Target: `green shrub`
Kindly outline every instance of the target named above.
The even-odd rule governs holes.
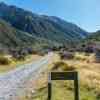
[[[8,58],[1,56],[0,59],[0,65],[6,65],[10,64],[10,60]]]
[[[64,52],[60,53],[60,55],[61,59],[68,60],[75,58],[74,57],[74,53],[70,52]]]
[[[61,61],[62,62],[56,62],[54,65],[53,70],[58,69],[60,68],[61,70],[66,71],[71,71],[75,70],[75,67],[74,66],[70,66],[67,64]]]

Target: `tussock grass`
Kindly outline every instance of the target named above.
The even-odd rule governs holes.
[[[74,59],[67,60],[63,60],[61,59],[58,61],[54,63],[53,62],[52,70],[65,71],[71,71],[75,70],[79,72],[79,80],[80,90],[79,88],[80,92],[80,100],[100,100],[100,69],[99,71],[100,67],[100,64],[94,62],[94,54],[77,53],[73,56],[75,56]],[[64,81],[66,82],[55,81],[54,83],[53,81],[53,96],[52,100],[66,100],[66,99],[70,100],[74,100],[73,87],[73,82],[67,81],[68,82]],[[47,97],[47,93],[43,91],[47,91],[47,86],[44,90],[43,88],[39,93],[39,91],[35,93],[37,94],[41,93],[42,95],[35,97],[37,98],[31,99],[34,100],[47,100],[46,95]],[[46,82],[45,84],[47,84]]]
[[[9,65],[11,62],[9,59],[3,56],[0,56],[0,65]]]
[[[84,53],[77,53],[75,54],[75,58],[73,59],[68,60],[64,59],[65,60],[60,59],[60,57],[57,52],[57,54],[54,54],[54,58],[53,56],[52,60],[48,66],[48,70],[45,70],[45,71],[38,80],[35,81],[35,91],[36,89],[35,93],[33,93],[30,91],[24,96],[17,100],[47,100],[48,91],[47,90],[48,76],[48,72],[52,70],[53,71],[74,71],[74,70],[79,72],[79,76],[80,94],[80,100],[100,100],[100,64],[93,61],[94,59],[94,54],[91,54],[87,55]],[[71,81],[53,81],[53,95],[52,100],[74,100],[74,94],[73,89],[74,91],[73,82]],[[32,85],[33,87],[34,85],[34,84]],[[78,60],[77,58],[78,56]]]
[[[52,70],[56,70],[69,71],[74,71],[75,69],[75,67],[73,66],[67,65],[69,64],[62,62],[64,61],[62,61],[54,63],[54,66]]]

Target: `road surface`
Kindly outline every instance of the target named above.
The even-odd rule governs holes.
[[[20,66],[22,67],[19,67],[6,73],[4,73],[0,74],[0,100],[16,100],[15,97],[16,97],[25,91],[25,89],[24,91],[26,85],[28,81],[32,78],[34,79],[38,77],[39,73],[44,71],[47,67],[48,66],[44,66],[48,64],[53,55],[53,53],[49,53],[49,54],[42,58],[38,61],[23,65]]]

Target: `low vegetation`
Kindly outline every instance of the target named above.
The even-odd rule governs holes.
[[[67,60],[69,59],[59,59],[59,61],[53,63],[52,70],[55,71],[74,71],[72,70],[78,71],[79,75],[79,84],[80,90],[79,88],[80,94],[80,100],[100,100],[100,74],[99,67],[100,69],[99,63],[94,62],[94,54],[80,53],[75,53],[74,56],[74,58]],[[52,96],[52,100],[66,100],[66,99],[70,100],[74,100],[74,91],[73,93],[74,87],[72,86],[74,86],[72,81],[54,81],[52,82],[53,84]],[[47,100],[47,81],[45,81],[43,85],[38,89],[37,89],[36,93],[31,93],[30,98],[30,99],[27,97],[28,98],[24,100]],[[47,79],[44,78],[43,80],[43,78],[39,80],[41,80],[42,81]]]
[[[0,73],[8,72],[9,71],[21,66],[21,65],[32,62],[33,61],[40,59],[42,56],[38,55],[39,54],[34,54],[28,55],[21,57],[20,55],[20,58],[13,57],[12,55],[4,54],[0,54]],[[23,57],[24,57],[24,58],[23,59]]]
[[[55,70],[68,71],[75,71],[75,67],[74,66],[70,66],[62,61],[54,63],[53,70],[52,68],[53,72]]]
[[[9,65],[11,62],[7,57],[1,56],[0,57],[0,65]]]
[[[52,71],[78,71],[79,75],[80,93],[80,100],[100,100],[100,72],[99,70],[100,66],[99,66],[100,64],[95,62],[95,54],[91,53],[73,52],[75,53],[63,53],[65,54],[58,53],[55,55],[54,56],[52,65],[49,66]],[[54,81],[53,84],[53,95],[52,100],[63,100],[67,99],[70,100],[74,100],[73,86],[74,86],[72,81]],[[47,71],[43,73],[41,77],[43,78],[39,78],[36,84],[36,88],[37,87],[35,94],[34,92],[26,93],[28,94],[24,96],[26,97],[23,97],[19,100],[47,100],[47,82],[47,77],[48,71]],[[14,58],[7,58],[10,56],[6,56],[2,55],[0,57],[0,72],[3,71],[12,69],[14,67],[9,67],[10,64],[13,63],[21,61],[22,63],[22,61],[18,59],[18,60]],[[4,66],[6,65],[7,66],[2,68],[1,65]],[[63,58],[62,56],[63,54]],[[27,59],[27,56],[26,57]]]

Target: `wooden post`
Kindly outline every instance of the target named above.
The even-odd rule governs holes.
[[[75,100],[79,100],[79,90],[78,77],[78,73],[74,73],[77,74],[75,76],[74,83],[75,95]]]
[[[51,80],[51,73],[49,74],[48,83],[48,100],[51,100],[52,93]]]

